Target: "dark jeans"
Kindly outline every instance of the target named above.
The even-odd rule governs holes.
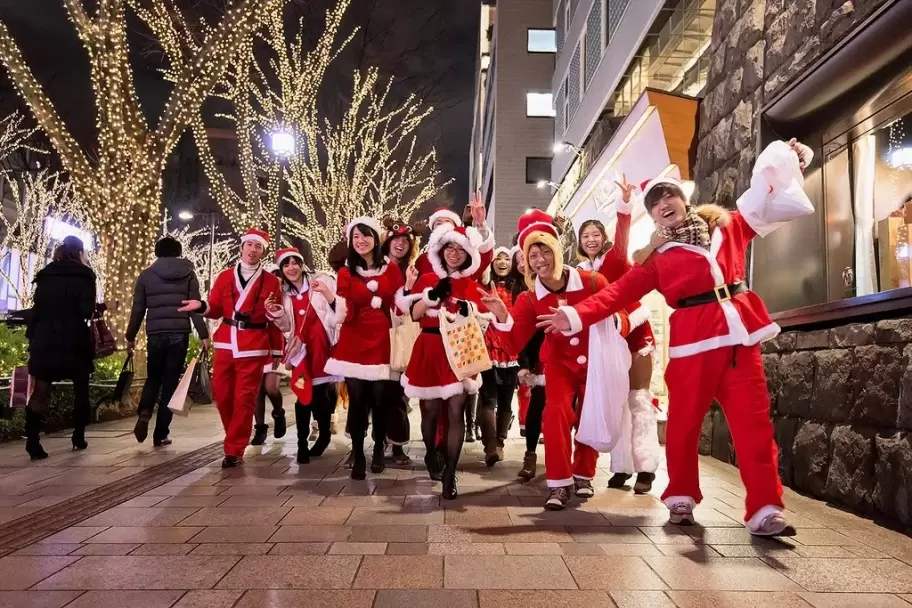
[[[182,375],[189,342],[189,335],[182,333],[171,333],[169,334],[153,334],[148,337],[147,378],[143,388],[138,408],[140,416],[144,414],[150,417],[157,401],[159,404],[153,436],[153,440],[161,440],[168,436],[173,413],[167,407]]]

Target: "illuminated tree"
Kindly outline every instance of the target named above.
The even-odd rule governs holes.
[[[183,225],[180,229],[168,231],[167,235],[181,243],[183,254],[181,256],[193,262],[204,299],[208,294],[204,287],[208,277],[210,250],[210,228],[192,229],[187,225]],[[218,272],[234,265],[237,261],[239,250],[238,241],[230,235],[222,233],[215,235],[215,240],[211,248],[212,260],[213,281]],[[165,224],[170,225],[170,215],[165,210]]]
[[[280,7],[283,0],[235,0],[216,26],[210,27],[199,45],[190,42],[196,39],[181,27],[187,22],[171,0],[98,0],[96,11],[86,10],[82,0],[63,0],[71,21],[89,57],[91,82],[95,105],[97,140],[85,149],[75,140],[30,68],[4,23],[0,21],[0,59],[41,129],[50,140],[80,200],[85,201],[88,219],[98,232],[108,265],[108,283],[114,292],[108,295],[127,303],[135,279],[146,260],[156,234],[161,202],[162,176],[168,155],[184,130],[196,115],[205,97],[222,77],[240,46],[259,25],[261,18]],[[146,119],[133,80],[128,39],[128,12],[132,12],[141,19],[157,40],[167,59],[166,76],[174,85],[161,115],[152,127]],[[114,316],[115,328],[122,330],[126,324],[127,306]]]

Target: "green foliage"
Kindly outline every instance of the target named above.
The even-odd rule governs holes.
[[[95,372],[93,376],[93,382],[100,383],[116,383],[126,359],[126,351],[118,351],[106,358],[95,360]]]
[[[15,326],[11,326],[4,323],[0,323],[0,377],[9,377],[16,366],[24,365],[28,358],[28,345],[23,327]]]
[[[54,432],[61,429],[72,428],[72,417],[74,396],[72,384],[65,383],[55,383],[54,389],[48,402],[44,426],[44,432]],[[21,437],[24,433],[24,409],[8,409],[9,399],[9,388],[0,388],[0,401],[4,406],[7,417],[0,419],[0,442]],[[113,390],[109,387],[90,386],[89,395],[92,408],[91,420],[96,421],[99,403]]]

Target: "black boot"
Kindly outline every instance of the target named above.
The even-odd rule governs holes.
[[[295,422],[298,436],[297,443],[298,448],[296,461],[300,464],[308,464],[310,460],[310,452],[308,448],[308,433],[310,424],[311,408],[308,406],[304,406],[299,403],[295,403]]]
[[[455,473],[455,468],[448,467],[443,476],[443,484],[442,497],[446,500],[452,500],[458,497],[457,481]]]
[[[496,416],[496,453],[499,461],[503,461],[505,444],[513,421],[513,415],[511,409],[499,407]]]
[[[478,395],[468,395],[466,401],[465,411],[466,431],[465,442],[471,443],[475,441],[474,431],[476,427],[476,421],[475,423]]]
[[[26,444],[26,450],[32,460],[47,459],[48,455],[40,444],[39,437],[43,419],[42,415],[34,412],[30,409],[26,407],[25,418],[25,430],[27,439]]]
[[[314,444],[310,450],[310,457],[318,457],[322,455],[331,442],[331,420],[332,412],[325,409],[315,410],[312,413],[317,422],[318,428],[318,435]]]
[[[149,425],[151,417],[151,413],[145,410],[139,412],[137,421],[134,427],[133,433],[138,443],[143,443],[146,439],[148,435]]]
[[[268,431],[268,425],[264,424],[263,425],[257,424],[254,426],[255,432],[250,444],[254,446],[260,446],[264,444],[266,440]]]
[[[351,473],[351,478],[354,480],[362,480],[366,479],[366,459],[363,451],[359,452],[353,452],[353,459]]]
[[[72,440],[73,450],[83,450],[87,449],[88,445],[84,437],[85,427],[79,427],[74,429],[71,439]]]
[[[496,417],[495,410],[489,407],[482,407],[478,417],[482,430],[481,437],[484,448],[486,466],[493,467],[499,460],[497,452],[497,440]]]
[[[274,423],[274,432],[273,434],[276,439],[284,437],[287,430],[287,426],[284,409],[280,410],[275,410],[272,412],[272,416]]]
[[[383,473],[385,469],[385,454],[384,445],[381,441],[380,443],[375,443],[372,456],[371,472],[375,474]]]
[[[614,489],[623,489],[627,482],[633,475],[622,473],[616,473],[608,480],[608,487]]]

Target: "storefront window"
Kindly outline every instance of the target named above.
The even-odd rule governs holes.
[[[845,276],[846,283],[854,281],[856,295],[861,296],[888,290],[912,286],[912,246],[910,225],[912,221],[912,114],[907,114],[853,140],[851,148],[852,174],[852,196],[855,221],[855,246],[854,277]]]

